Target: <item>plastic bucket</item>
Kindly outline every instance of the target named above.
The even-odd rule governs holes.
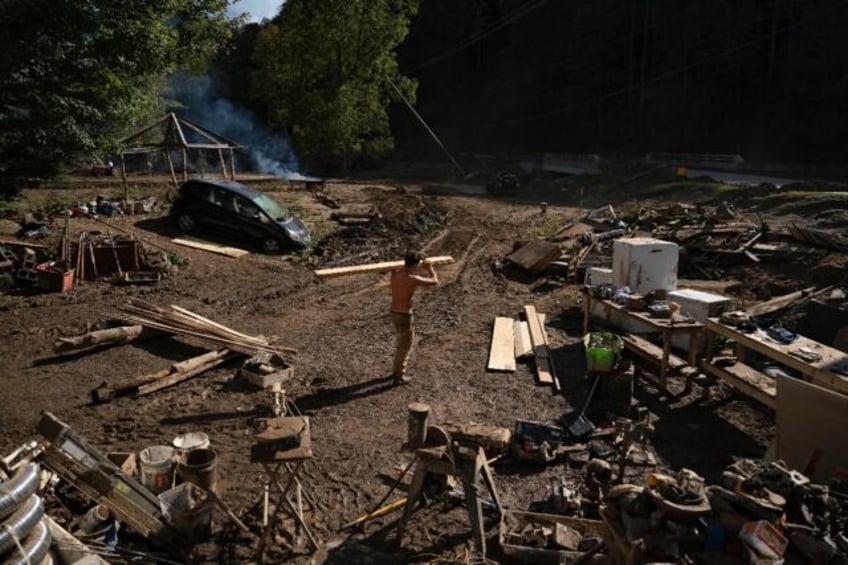
[[[619,355],[623,345],[621,338],[615,334],[607,332],[592,332],[584,336],[584,345],[586,354],[587,366],[587,371],[592,372],[609,372],[614,368],[618,361]]]
[[[175,464],[174,458],[175,452],[174,448],[167,446],[152,446],[142,450],[139,454],[139,466],[141,483],[154,494],[158,494],[171,488],[173,484]]]
[[[217,471],[217,456],[214,450],[207,448],[201,448],[187,452],[178,466],[179,474],[184,482],[192,483],[208,491],[217,493],[217,484],[218,480]]]
[[[172,444],[176,451],[178,461],[182,461],[187,453],[193,450],[207,448],[211,445],[207,434],[203,432],[188,432],[175,437]]]
[[[184,483],[158,495],[161,511],[167,522],[178,532],[187,537],[190,544],[194,544],[205,540],[211,535],[212,525],[212,505],[205,492],[192,483]]]

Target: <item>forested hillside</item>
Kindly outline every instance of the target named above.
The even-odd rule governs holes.
[[[647,152],[652,151],[742,153],[746,158],[816,162],[839,160],[845,155],[844,133],[848,127],[848,114],[842,110],[848,89],[848,50],[845,46],[848,5],[845,1],[752,0],[597,0],[593,2],[498,0],[432,0],[422,3],[400,52],[401,71],[419,81],[418,107],[451,146],[464,150],[499,151]],[[403,144],[427,142],[412,122],[407,120],[399,134]]]

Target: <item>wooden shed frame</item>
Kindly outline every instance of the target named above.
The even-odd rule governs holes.
[[[235,142],[217,134],[198,124],[179,116],[172,112],[139,130],[121,139],[120,143],[123,148],[120,155],[122,180],[126,197],[128,197],[128,189],[125,156],[129,154],[160,153],[164,154],[175,186],[179,184],[171,155],[171,151],[182,151],[182,181],[188,180],[187,160],[189,149],[217,151],[219,161],[223,177],[235,180],[236,174],[235,168],[234,149],[242,147]],[[164,134],[162,141],[132,145],[139,142],[146,133],[164,125]],[[192,132],[201,138],[202,142],[189,142],[185,131]],[[229,155],[229,168],[224,157],[225,150]]]

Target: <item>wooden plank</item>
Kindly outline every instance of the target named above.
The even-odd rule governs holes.
[[[621,337],[624,344],[627,349],[650,362],[661,365],[663,356],[663,348],[636,334],[623,334]],[[690,365],[683,359],[670,352],[668,360],[668,366],[672,371],[676,371],[685,376],[693,376],[699,373],[697,368]]]
[[[490,350],[487,368],[494,371],[515,371],[516,367],[515,358],[515,341],[513,329],[514,321],[512,318],[502,317],[495,317]]]
[[[767,301],[756,304],[746,309],[746,312],[752,317],[761,316],[775,312],[787,307],[796,301],[809,295],[815,291],[815,287],[809,287],[809,288],[777,297]]]
[[[561,250],[558,245],[542,239],[537,239],[531,241],[524,245],[514,252],[506,256],[507,260],[527,271],[535,274],[544,271],[550,264],[561,256]]]
[[[543,384],[554,384],[550,361],[547,357],[536,357],[536,365],[538,381]]]
[[[236,258],[249,254],[250,252],[246,250],[203,241],[189,237],[171,239],[171,242],[180,245],[210,252]]]
[[[548,358],[547,339],[544,329],[540,321],[534,305],[526,305],[524,310],[534,354],[538,357]]]
[[[702,369],[719,378],[744,394],[771,408],[776,408],[777,402],[777,390],[773,379],[748,366],[738,362],[728,366],[720,366],[704,361],[700,364]]]
[[[400,260],[344,267],[321,269],[314,271],[317,276],[325,278],[389,271],[400,268],[404,266],[404,261]],[[454,263],[454,258],[449,256],[428,257],[426,261],[434,265],[440,265]]]
[[[532,353],[533,351],[528,325],[526,321],[522,321],[514,320],[514,354],[516,358],[523,357]]]
[[[776,457],[785,461],[791,469],[803,469],[815,451],[821,451],[821,457],[810,478],[817,482],[824,484],[829,483],[834,471],[848,467],[848,443],[839,431],[848,428],[848,397],[830,391],[818,386],[795,379],[782,376],[776,378],[777,392],[776,431]]]

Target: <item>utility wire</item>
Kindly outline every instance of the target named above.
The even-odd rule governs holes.
[[[386,79],[388,83],[394,90],[412,113],[418,120],[442,150],[462,176],[466,173],[461,166],[451,154],[436,134],[416,110],[395,84],[391,80]]]

